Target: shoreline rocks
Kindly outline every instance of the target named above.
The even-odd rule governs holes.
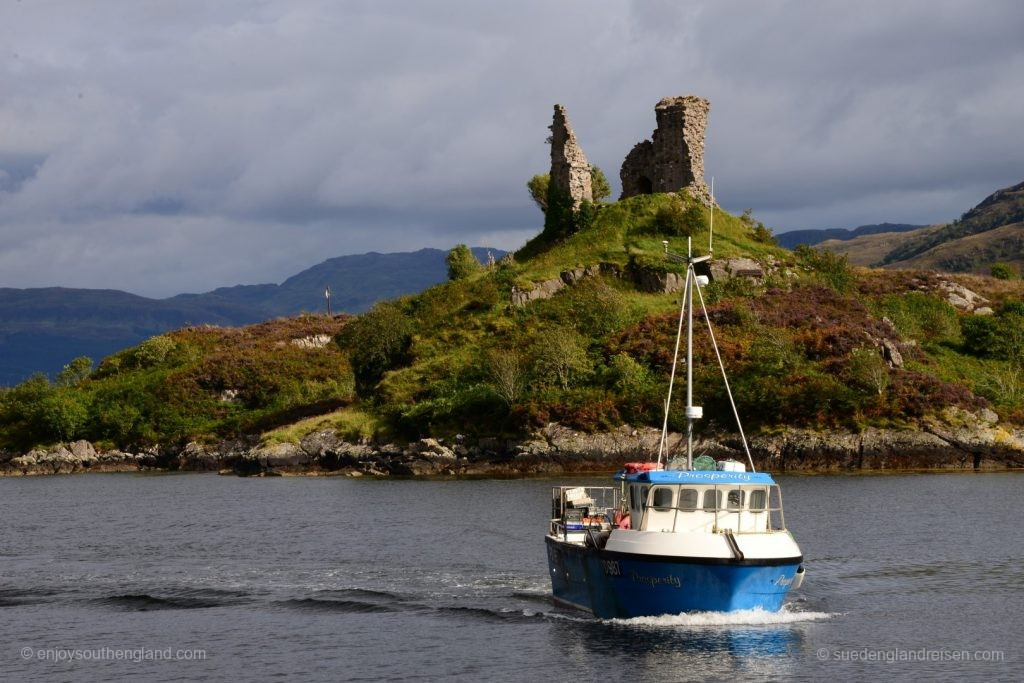
[[[655,428],[622,426],[610,432],[587,434],[553,423],[522,439],[470,438],[458,436],[452,441],[428,438],[406,444],[346,441],[333,430],[313,432],[297,443],[262,444],[255,438],[227,441],[206,445],[193,442],[177,448],[153,447],[134,454],[117,450],[98,452],[90,442],[78,441],[24,454],[0,452],[0,476],[34,476],[91,472],[145,472],[149,471],[214,472],[244,476],[305,475],[311,476],[494,477],[544,476],[617,470],[627,461],[644,461],[657,457],[660,432]],[[948,409],[940,418],[924,422],[918,429],[866,429],[860,433],[787,429],[748,438],[756,468],[775,473],[812,473],[930,471],[991,471],[1024,468],[1024,431],[1012,432],[996,425],[994,414]],[[747,462],[738,434],[720,434],[702,437],[695,442],[695,453]],[[679,456],[684,449],[683,436],[672,432],[667,442],[666,461]]]

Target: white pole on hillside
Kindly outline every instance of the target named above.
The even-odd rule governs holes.
[[[713,253],[713,246],[712,242],[713,232],[713,222],[715,205],[714,194],[714,177],[711,178],[711,187],[710,192],[711,196],[709,237],[709,255]]]

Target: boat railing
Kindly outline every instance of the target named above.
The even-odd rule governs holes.
[[[619,487],[598,487],[560,486],[552,488],[552,508],[550,524],[550,535],[569,540],[570,534],[586,535],[590,531],[610,530],[615,522],[615,514],[620,508],[621,495]]]

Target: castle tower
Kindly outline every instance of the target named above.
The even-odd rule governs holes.
[[[589,163],[570,125],[564,105],[555,104],[553,122],[550,128],[552,132],[551,141],[551,160],[550,179],[551,187],[556,188],[571,198],[573,211],[577,210],[582,202],[592,200],[591,172]]]
[[[706,202],[710,202],[710,194],[704,180],[703,154],[705,132],[710,105],[709,100],[696,96],[665,97],[655,107],[657,125],[651,139],[637,144],[624,160],[620,172],[622,187],[621,199],[641,194],[673,192],[686,188]]]

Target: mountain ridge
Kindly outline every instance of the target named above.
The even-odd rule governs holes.
[[[862,236],[883,233],[899,233],[928,227],[924,225],[920,225],[884,222],[879,224],[869,224],[850,229],[841,228],[821,229],[806,229],[789,231],[775,235],[776,241],[779,245],[789,249],[793,249],[800,245],[814,246],[828,240],[848,241]]]
[[[183,293],[158,300],[121,290],[54,287],[32,288],[0,288],[0,386],[16,384],[37,371],[54,376],[74,357],[85,355],[97,360],[169,330],[192,325],[210,324],[226,326],[247,325],[282,316],[292,316],[304,312],[325,312],[324,287],[331,286],[332,308],[335,312],[360,313],[370,308],[374,302],[420,291],[447,278],[444,250],[427,248],[409,252],[371,252],[333,257],[289,277],[279,284],[234,285],[200,293]],[[477,259],[486,259],[488,251],[500,259],[504,251],[479,247],[472,249]]]

